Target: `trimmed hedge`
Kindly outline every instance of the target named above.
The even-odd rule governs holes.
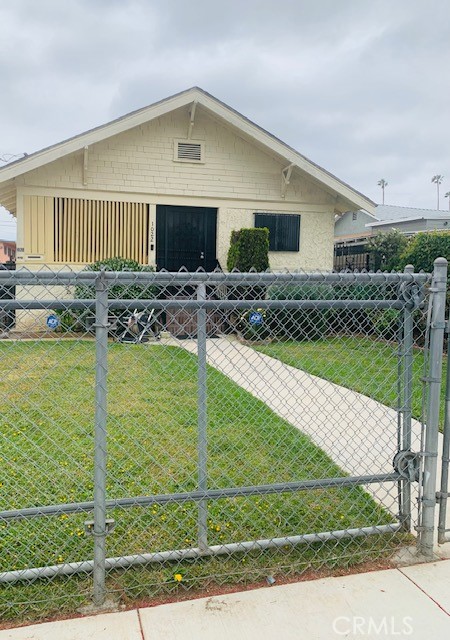
[[[268,256],[269,248],[269,230],[266,228],[244,228],[231,233],[230,246],[227,259],[227,269],[231,271],[235,269],[241,272],[248,272],[251,270],[258,272],[266,271],[269,267],[269,260]]]

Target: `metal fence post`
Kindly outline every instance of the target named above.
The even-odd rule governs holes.
[[[446,385],[443,441],[442,456],[441,483],[440,487],[439,502],[438,537],[438,543],[443,544],[450,541],[450,537],[446,534],[450,531],[446,526],[446,521],[449,484],[450,445],[450,364],[448,360],[447,361]]]
[[[406,305],[403,314],[403,392],[402,417],[403,415],[401,446],[402,450],[407,451],[411,451],[412,435],[412,398],[413,376],[413,310],[411,305]],[[405,479],[401,481],[401,492],[400,519],[405,531],[411,531],[411,479]],[[404,270],[405,273],[414,273],[414,267],[411,265],[407,265]]]
[[[434,270],[431,288],[432,298],[432,309],[430,331],[429,366],[427,379],[429,388],[426,417],[425,445],[422,453],[424,457],[422,488],[422,514],[418,539],[418,551],[426,557],[433,559],[433,549],[435,525],[436,492],[439,422],[440,395],[442,376],[443,347],[445,326],[445,311],[447,276],[447,259],[439,258],[434,261]]]
[[[198,487],[199,491],[206,491],[208,486],[207,475],[207,373],[206,350],[206,308],[199,308],[197,312],[197,341],[198,363]],[[198,506],[198,547],[205,552],[208,548],[207,531],[207,500],[200,500]],[[198,285],[197,292],[197,300],[201,302],[206,300],[206,285],[203,283]]]
[[[95,396],[95,430],[94,453],[94,525],[93,529],[94,541],[94,562],[93,571],[94,593],[94,606],[100,606],[104,603],[106,592],[105,581],[106,573],[105,569],[106,547],[106,473],[107,451],[107,433],[106,429],[107,415],[107,361],[108,339],[108,289],[103,270],[97,278],[95,283],[96,297],[96,315],[95,320],[96,342],[96,373]]]

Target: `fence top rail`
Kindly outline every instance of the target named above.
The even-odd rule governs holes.
[[[195,310],[203,309],[214,310],[271,309],[392,309],[401,310],[410,307],[406,301],[396,300],[357,300],[345,299],[331,300],[315,299],[301,300],[283,299],[269,300],[263,299],[241,300],[209,300],[201,301],[193,299],[182,299],[172,298],[160,300],[154,298],[148,299],[121,299],[109,298],[108,303],[109,309],[128,310],[143,310],[147,309],[164,310]],[[0,300],[0,310],[27,310],[48,309],[59,310],[76,309],[81,310],[94,309],[96,305],[96,299],[17,299],[12,300]]]
[[[100,275],[106,284],[119,284],[177,285],[194,285],[204,283],[212,285],[255,285],[316,283],[331,284],[399,284],[404,282],[409,283],[424,284],[431,280],[431,275],[426,273],[348,272],[279,272],[249,273],[231,272],[232,273],[199,271],[193,272],[168,272],[164,271],[150,272],[76,271],[64,270],[59,271],[47,269],[42,271],[30,271],[26,269],[19,269],[15,271],[0,271],[0,286],[17,285],[72,285],[81,284],[85,285],[94,284]]]

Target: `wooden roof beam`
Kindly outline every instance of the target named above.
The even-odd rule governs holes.
[[[194,101],[191,106],[189,112],[189,119],[190,119],[187,136],[187,139],[191,139],[192,131],[195,124],[195,114],[197,105],[197,101]]]

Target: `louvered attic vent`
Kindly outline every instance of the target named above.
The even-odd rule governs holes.
[[[175,155],[174,159],[178,161],[184,162],[188,162],[203,163],[203,153],[204,149],[203,146],[203,142],[201,142],[190,140],[175,140]]]

